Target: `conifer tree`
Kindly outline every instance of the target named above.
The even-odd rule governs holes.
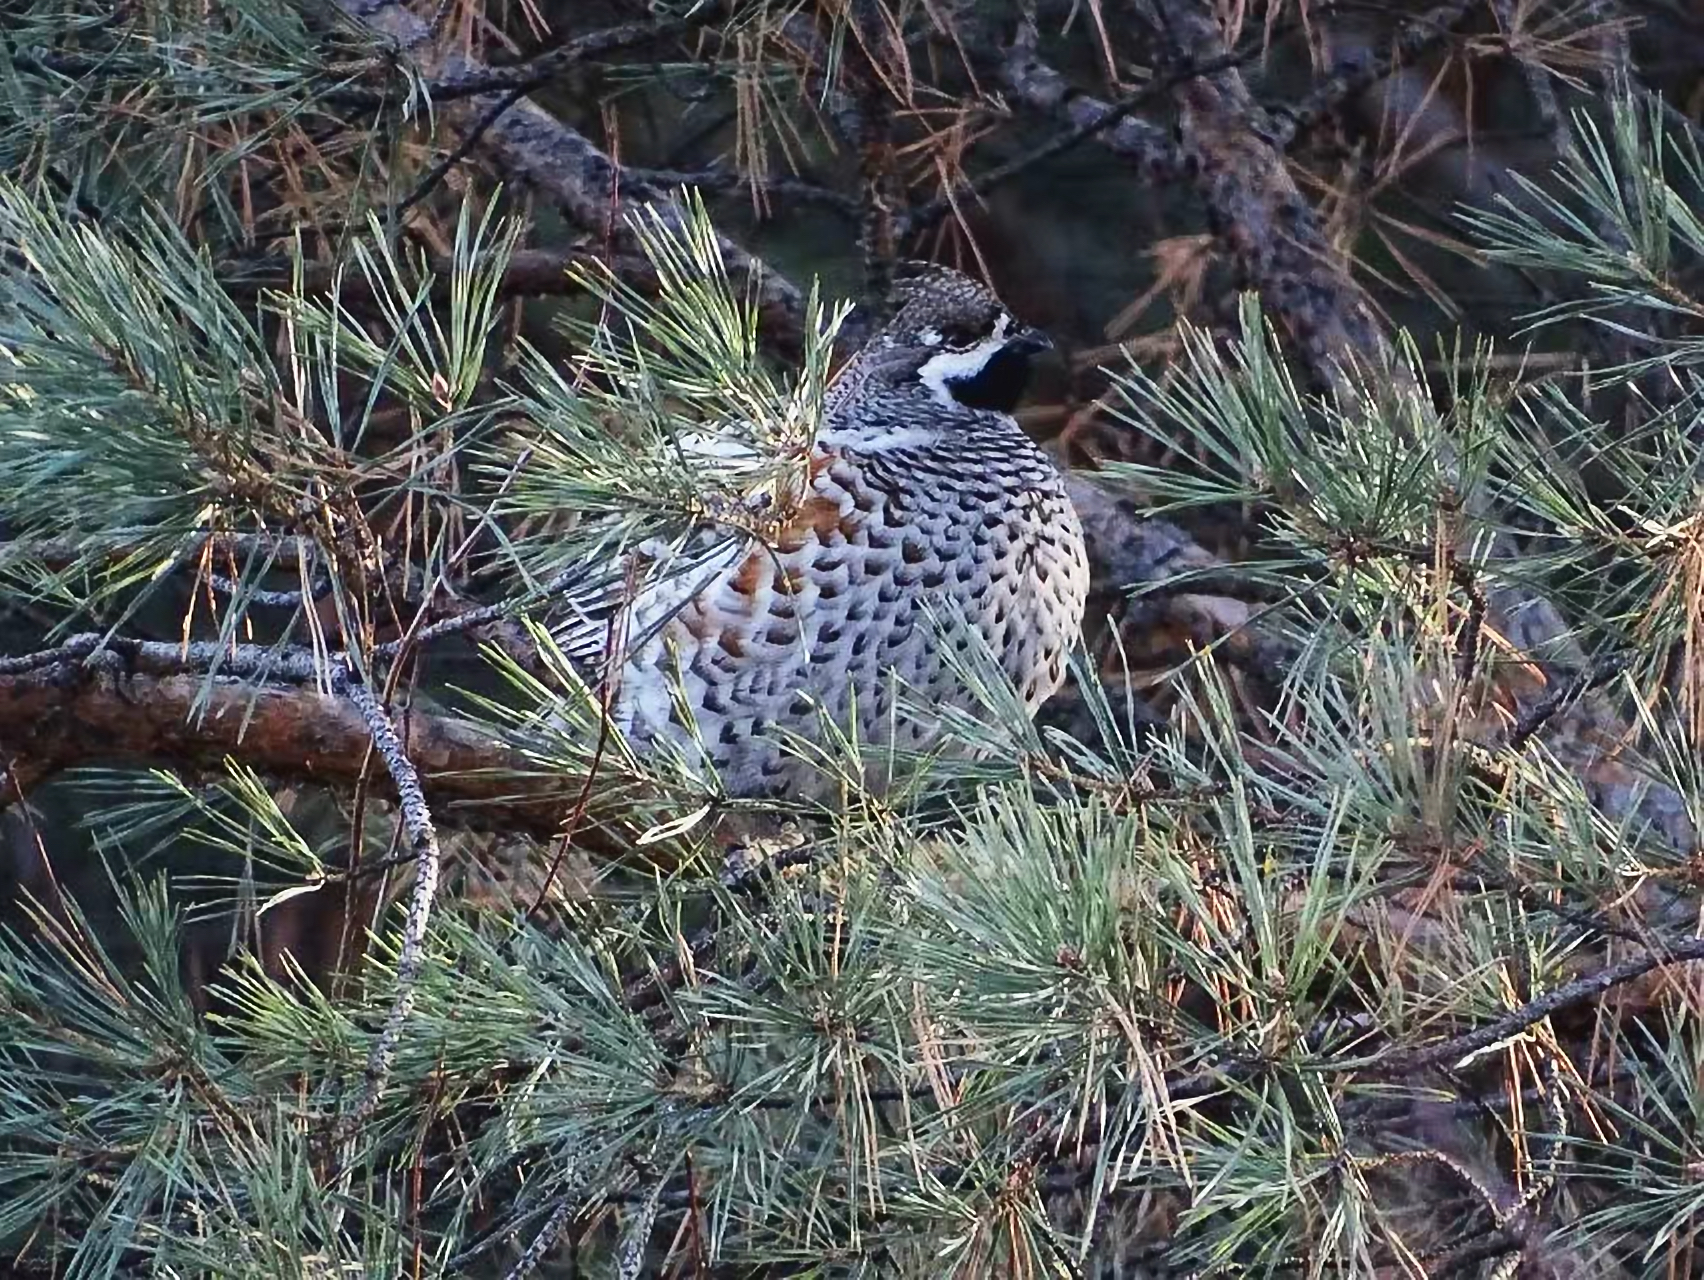
[[[0,1254],[16,1275],[1672,1276],[1692,1274],[1704,1182],[1698,832],[1704,801],[1704,535],[1699,366],[1704,364],[1704,158],[1691,115],[1704,32],[1682,12],[1452,1],[1439,7],[724,0],[577,3],[0,0],[0,827]],[[764,533],[740,514],[783,499],[838,366],[864,340],[905,257],[953,260],[992,282],[1062,347],[1024,420],[1071,470],[1096,569],[1090,628],[1066,691],[1033,722],[991,654],[970,647],[957,671],[978,709],[948,717],[951,751],[890,761],[902,785],[868,794],[854,741],[797,744],[840,787],[833,805],[732,797],[683,757],[638,751],[608,722],[609,674],[569,660],[541,622],[568,597],[625,590],[636,549]],[[680,442],[708,431],[733,444],[711,468]]]

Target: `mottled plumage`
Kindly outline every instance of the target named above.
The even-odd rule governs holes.
[[[613,700],[613,720],[639,746],[666,737],[696,759],[699,741],[731,795],[821,795],[821,775],[781,747],[774,730],[820,739],[820,705],[838,725],[848,725],[856,697],[859,738],[878,747],[890,740],[896,675],[937,705],[969,705],[971,698],[938,653],[922,608],[930,603],[980,629],[1033,712],[1063,681],[1067,652],[1078,637],[1089,580],[1080,527],[1056,469],[1009,416],[1024,385],[1028,357],[1047,340],[1016,323],[991,292],[958,273],[936,269],[902,284],[898,312],[836,378],[810,459],[806,492],[767,547],[741,539],[707,537],[679,557],[653,563],[619,628],[629,644]],[[568,653],[594,669],[610,632],[599,608],[583,604],[558,632]],[[897,745],[911,750],[931,745],[932,725],[900,722]],[[697,728],[683,725],[676,692],[683,689]]]

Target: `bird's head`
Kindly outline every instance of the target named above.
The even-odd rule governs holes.
[[[1010,413],[1021,399],[1029,377],[1031,357],[1053,345],[1041,331],[1020,323],[989,288],[954,270],[929,265],[895,282],[893,315],[871,343],[871,354],[883,380],[892,385],[920,388],[942,406]]]

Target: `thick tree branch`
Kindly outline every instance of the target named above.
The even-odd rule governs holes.
[[[93,636],[42,654],[0,660],[0,760],[25,764],[31,777],[96,762],[135,761],[189,768],[219,768],[228,757],[275,776],[352,787],[370,772],[371,727],[352,701],[311,687],[317,673],[310,655],[289,652],[281,659],[263,649],[225,652],[221,675],[206,676],[207,646],[192,646],[187,660],[178,645],[113,643],[97,655]],[[555,835],[581,781],[544,772],[525,752],[481,726],[449,716],[410,711],[400,727],[425,800],[445,818],[475,827],[499,826],[547,839]],[[576,841],[600,853],[617,854],[628,844],[594,822],[583,825]],[[273,683],[250,683],[265,674]]]
[[[1343,367],[1360,362],[1379,368],[1391,363],[1388,342],[1372,308],[1325,237],[1314,210],[1294,185],[1281,152],[1250,126],[1263,115],[1236,69],[1227,69],[1181,81],[1174,96],[1189,175],[1205,205],[1212,230],[1249,286],[1258,290],[1264,304],[1293,337],[1312,376],[1323,385],[1344,386]],[[1164,19],[1159,25],[1180,42],[1176,57],[1187,65],[1209,65],[1222,50],[1218,27],[1206,10],[1189,0],[1158,0]]]

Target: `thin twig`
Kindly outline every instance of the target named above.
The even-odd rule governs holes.
[[[441,857],[437,834],[418,774],[387,712],[365,684],[344,666],[334,681],[338,690],[354,705],[368,725],[374,748],[388,771],[398,794],[400,816],[415,858],[416,878],[402,934],[396,970],[396,993],[382,1032],[369,1053],[361,1096],[354,1107],[342,1114],[337,1125],[337,1137],[345,1139],[376,1110],[388,1078],[405,1023],[413,1008],[418,980],[424,966],[426,932],[438,884]]]
[[[18,675],[78,660],[108,655],[124,663],[129,670],[153,674],[216,673],[238,678],[271,678],[293,683],[310,683],[323,673],[310,650],[287,646],[278,648],[249,644],[224,644],[213,640],[185,644],[157,641],[147,641],[82,632],[56,648],[0,659],[0,676]]]
[[[576,1202],[572,1197],[564,1195],[559,1201],[532,1241],[506,1274],[505,1280],[523,1280],[533,1272],[562,1235],[576,1210]]]
[[[652,1179],[623,1235],[618,1249],[616,1274],[620,1280],[637,1280],[643,1272],[650,1238],[665,1187],[665,1180],[660,1176]]]
[[[1444,1280],[1448,1277],[1469,1272],[1487,1261],[1520,1252],[1526,1246],[1527,1232],[1523,1222],[1497,1227],[1460,1247],[1446,1256],[1428,1274],[1435,1280]]]
[[[751,175],[737,170],[722,168],[686,170],[623,166],[623,180],[659,187],[690,188],[706,193],[723,194],[743,189],[753,181]],[[799,179],[763,178],[760,183],[763,193],[792,203],[822,206],[856,219],[861,213],[859,202],[847,194],[819,184]]]
[[[1524,712],[1511,729],[1505,745],[1508,750],[1519,750],[1554,718],[1574,705],[1588,692],[1604,684],[1631,666],[1637,655],[1635,651],[1624,650],[1597,659]]]
[[[1600,997],[1610,990],[1664,966],[1704,959],[1704,938],[1675,939],[1670,945],[1615,963],[1549,991],[1504,1016],[1467,1033],[1435,1045],[1385,1054],[1370,1064],[1368,1069],[1381,1076],[1407,1076],[1446,1066],[1458,1065],[1464,1060],[1522,1032],[1557,1013]]]
[[[1406,23],[1378,55],[1338,67],[1293,108],[1281,106],[1268,109],[1272,120],[1271,141],[1277,148],[1289,150],[1345,101],[1389,76],[1396,68],[1426,55],[1479,9],[1479,0],[1452,0]]]
[[[508,257],[496,287],[497,298],[507,300],[519,297],[575,295],[585,291],[578,271],[608,265],[625,281],[646,292],[655,292],[655,272],[643,258],[628,254],[610,261],[570,247],[561,249],[518,249]],[[373,286],[363,276],[342,274],[336,263],[323,261],[296,263],[281,254],[225,259],[216,264],[223,286],[234,295],[247,298],[268,292],[287,293],[296,289],[299,275],[301,292],[307,296],[338,288],[342,302],[352,305],[369,302]],[[448,300],[456,267],[451,255],[429,253],[424,260],[434,300]]]
[[[422,81],[425,92],[436,105],[486,94],[517,90],[523,94],[542,88],[584,63],[629,49],[662,40],[706,23],[722,8],[719,4],[707,4],[682,18],[661,21],[629,23],[594,31],[556,47],[542,51],[526,61],[508,66],[481,68]],[[392,89],[349,86],[332,90],[323,96],[327,101],[375,107],[396,101],[399,95]]]
[[[0,677],[25,674],[47,667],[67,663],[87,656],[100,647],[101,636],[85,634],[77,636],[57,647],[28,654],[0,657]]]
[[[1041,61],[1035,52],[1039,34],[1028,24],[1021,28],[1002,69],[1004,83],[1016,99],[1035,110],[1056,114],[1073,123],[1074,129],[1042,147],[1057,147],[1061,152],[1082,139],[1093,138],[1114,153],[1134,163],[1154,180],[1180,178],[1184,173],[1184,157],[1168,132],[1155,124],[1130,118],[1130,111],[1073,89],[1061,73]],[[1220,63],[1221,58],[1203,60],[1190,75],[1204,75],[1206,67]],[[1145,89],[1136,101],[1146,100]]]
[[[1117,128],[1137,110],[1155,101],[1187,78],[1215,73],[1259,57],[1259,48],[1240,53],[1227,54],[1209,64],[1169,75],[1110,103],[1099,103],[1083,94],[1061,94],[1060,105],[1078,119],[1078,123],[1024,153],[952,188],[950,194],[934,199],[911,214],[904,222],[904,231],[909,234],[928,229],[951,211],[957,201],[981,197],[1043,162],[1070,151],[1082,143]],[[1025,76],[1009,71],[1015,82],[1031,86],[1024,96],[1032,105],[1041,106],[1046,98],[1040,89],[1041,77],[1057,74],[1032,61]],[[1163,155],[1159,131],[1155,129],[1151,142],[1153,156]],[[1144,131],[1155,127],[1136,122]]]
[[[471,630],[509,617],[523,610],[545,602],[584,582],[586,568],[576,565],[560,571],[536,590],[520,598],[474,608],[421,628],[417,633],[378,645],[373,650],[375,657],[386,659],[398,656],[405,647],[418,647],[445,636]]]
[[[541,909],[556,879],[574,836],[585,818],[598,774],[603,762],[612,723],[613,702],[622,674],[619,655],[625,651],[629,607],[637,586],[638,563],[631,559],[627,567],[622,603],[611,612],[606,624],[603,663],[599,685],[599,728],[583,786],[556,841],[552,859],[541,882],[538,893],[527,912],[529,917]]]
[[[527,95],[529,87],[522,85],[509,90],[487,108],[467,130],[455,147],[426,173],[411,192],[392,209],[390,219],[393,224],[399,222],[409,209],[427,197],[455,166],[467,158],[497,121]]]
[[[209,573],[207,580],[212,589],[222,595],[235,599],[240,598],[244,604],[270,608],[299,608],[306,602],[306,596],[302,590],[271,590],[251,587],[220,574]],[[321,592],[329,587],[328,581]]]

